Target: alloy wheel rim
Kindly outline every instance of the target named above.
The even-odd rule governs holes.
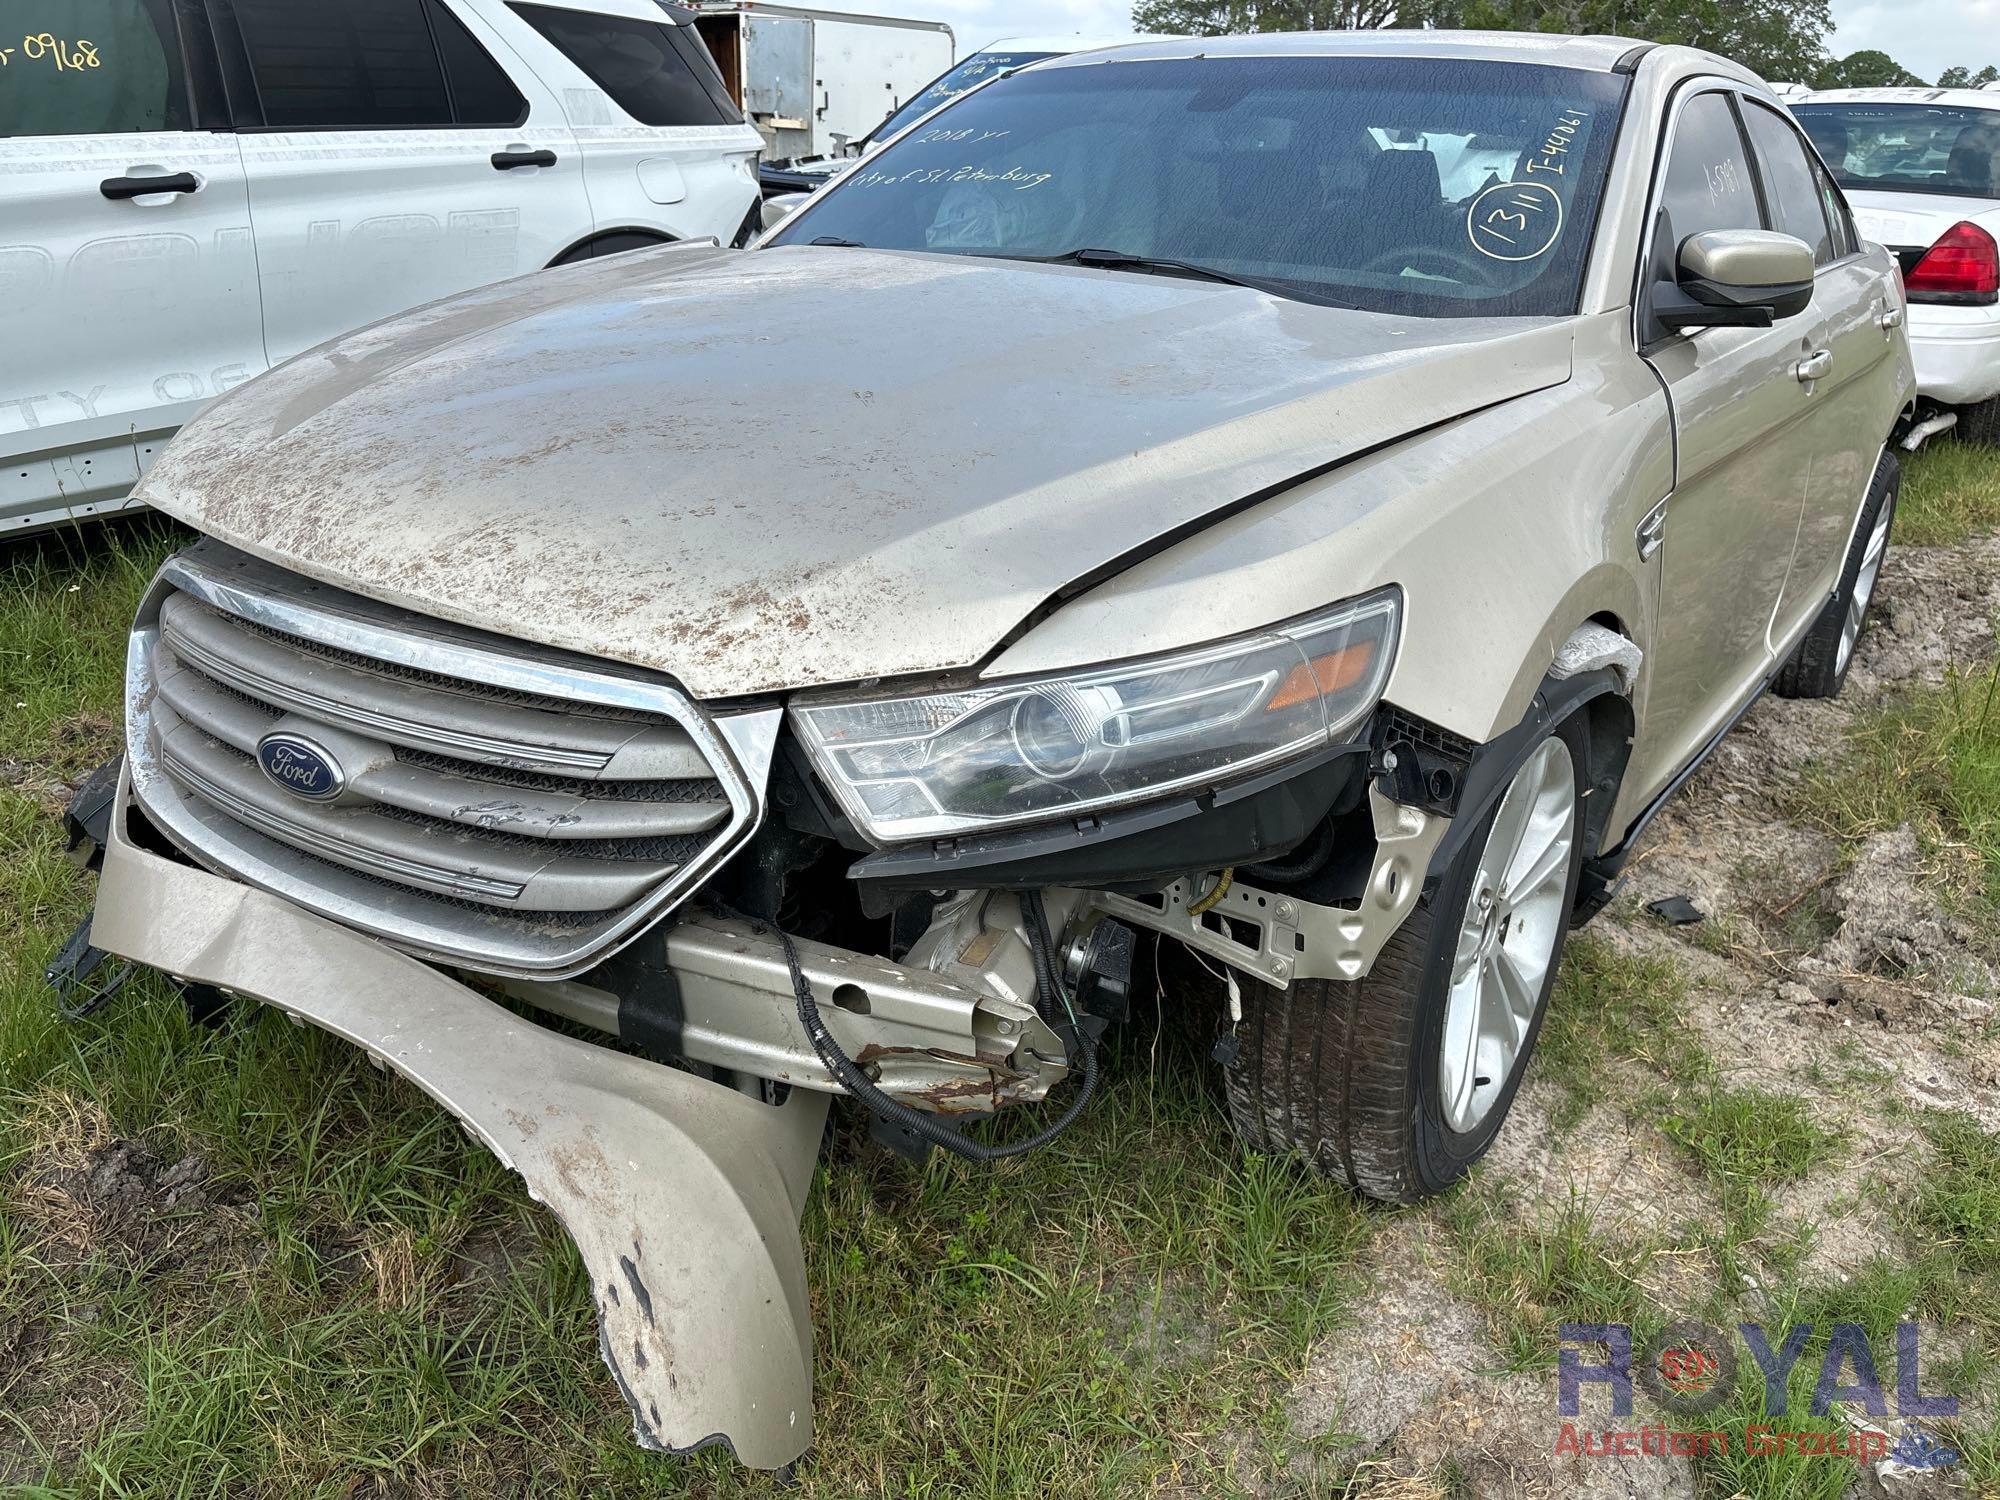
[[[1837,674],[1845,671],[1853,655],[1878,578],[1885,554],[1892,523],[1892,507],[1885,505],[1869,538],[1853,588],[1839,643],[1835,669]]]
[[[1537,1012],[1564,922],[1577,800],[1573,760],[1565,741],[1553,736],[1541,744],[1509,784],[1480,854],[1458,934],[1439,1052],[1440,1095],[1446,1122],[1460,1134],[1475,1128],[1489,1115],[1519,1063]]]

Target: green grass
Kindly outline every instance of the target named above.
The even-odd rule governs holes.
[[[1983,1131],[1971,1117],[1956,1113],[1935,1113],[1925,1121],[1925,1129],[1937,1158],[1921,1181],[1912,1213],[1912,1229],[1966,1275],[1994,1278],[1994,1296],[2000,1301],[2000,1136]],[[1996,1308],[1996,1322],[2000,1322],[2000,1308]]]
[[[1492,1337],[1511,1370],[1552,1367],[1558,1350],[1557,1327],[1564,1322],[1623,1323],[1647,1330],[1663,1321],[1644,1285],[1658,1247],[1648,1241],[1623,1238],[1617,1232],[1615,1210],[1575,1200],[1554,1212],[1526,1213],[1505,1197],[1463,1192],[1449,1204],[1443,1220],[1459,1254],[1451,1279],[1456,1292],[1485,1307],[1492,1319]]]
[[[1716,1088],[1690,1093],[1660,1121],[1664,1134],[1684,1149],[1706,1175],[1731,1184],[1750,1185],[1798,1181],[1832,1157],[1839,1138],[1814,1123],[1803,1100],[1791,1095],[1761,1093],[1753,1090]]]
[[[1976,883],[1990,902],[2000,902],[2000,663],[1949,669],[1941,686],[1916,690],[1861,720],[1851,732],[1843,756],[1807,775],[1794,799],[1794,811],[1850,842],[1909,823],[1930,846],[1949,846],[1961,852],[1958,862],[1977,871]]]
[[[1989,448],[1949,439],[1932,442],[1906,463],[1893,541],[1899,545],[1954,545],[2000,528],[2000,465]]]
[[[1590,1107],[1607,1099],[1617,1082],[1608,1065],[1617,1060],[1633,1064],[1653,1078],[1694,1083],[1712,1076],[1713,1067],[1687,1022],[1688,993],[1685,977],[1669,958],[1625,952],[1597,933],[1583,932],[1570,940],[1533,1062],[1538,1074],[1560,1084],[1565,1100],[1555,1113],[1558,1128],[1572,1127]]]

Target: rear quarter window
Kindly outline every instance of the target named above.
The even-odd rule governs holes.
[[[0,136],[110,135],[182,130],[190,127],[187,91],[176,29],[168,0],[0,0]]]
[[[690,57],[673,24],[533,4],[516,4],[510,7],[634,119],[649,126],[708,126],[740,123],[741,117],[698,70],[703,56]]]

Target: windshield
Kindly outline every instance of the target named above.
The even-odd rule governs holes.
[[[1007,77],[965,97],[870,159],[791,217],[772,244],[820,242],[1022,259],[1062,258],[1089,248],[1124,260],[1173,261],[1299,299],[1429,316],[1573,313],[1626,80],[1610,74],[1509,63],[1407,58],[1231,56],[1050,66]]]
[[[2000,198],[2000,110],[1916,103],[1894,104],[1828,102],[1795,105],[1792,110],[1841,185],[1856,189]]]
[[[869,134],[868,140],[885,140],[907,125],[996,73],[1028,64],[1057,54],[1044,51],[986,51],[967,57],[949,69],[888,117]]]

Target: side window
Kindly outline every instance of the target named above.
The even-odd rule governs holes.
[[[391,128],[450,125],[452,117],[444,73],[421,0],[321,0],[305,5],[297,0],[232,0],[266,125],[278,129]]]
[[[526,121],[529,105],[514,83],[442,0],[427,0],[434,35],[443,59],[454,119],[459,125],[477,127],[514,126]]]
[[[1816,265],[1827,265],[1837,258],[1817,175],[1801,136],[1784,118],[1756,102],[1746,100],[1743,106],[1746,124],[1763,174],[1770,210],[1771,228],[1797,238],[1813,247]]]
[[[1674,130],[1662,193],[1663,223],[1660,250],[1667,262],[1655,270],[1660,279],[1672,281],[1679,246],[1693,234],[1713,230],[1763,229],[1763,217],[1745,146],[1732,106],[1724,94],[1711,92],[1694,96],[1681,110]]]
[[[1833,239],[1836,259],[1856,253],[1862,248],[1862,239],[1852,217],[1850,210],[1829,169],[1819,162],[1813,162],[1814,173]]]
[[[0,136],[108,135],[190,129],[189,103],[180,47],[169,0],[72,0],[32,5],[23,0],[0,0]]]
[[[631,116],[650,126],[707,126],[737,122],[720,106],[673,41],[674,25],[584,11],[530,4],[515,4],[511,7]]]

